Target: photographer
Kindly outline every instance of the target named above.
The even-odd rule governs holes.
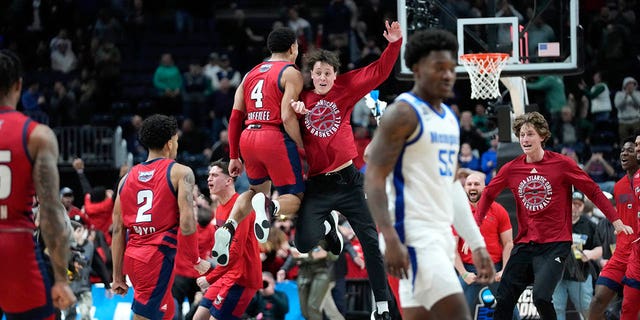
[[[262,272],[263,286],[253,298],[246,310],[245,314],[247,319],[255,319],[259,318],[265,320],[284,320],[289,310],[289,305],[288,298],[284,292],[275,290],[275,280],[271,272]]]

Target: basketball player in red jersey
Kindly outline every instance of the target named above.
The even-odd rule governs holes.
[[[191,169],[174,161],[178,148],[177,124],[175,119],[164,115],[152,115],[143,122],[140,132],[140,142],[150,151],[147,161],[132,167],[119,183],[118,192],[114,205],[112,246],[113,264],[113,280],[112,289],[114,293],[124,295],[128,290],[124,275],[128,275],[135,290],[132,308],[135,319],[173,319],[175,306],[171,292],[174,276],[173,271],[177,245],[188,261],[202,274],[208,269],[209,263],[199,258],[196,228],[193,210],[194,202],[192,190],[196,180]],[[128,233],[128,240],[125,244],[125,237]]]
[[[633,236],[630,246],[631,252],[629,256],[627,268],[622,283],[624,284],[623,291],[623,300],[620,320],[636,320],[640,314],[640,231],[636,230],[636,232]],[[636,205],[640,199],[640,170],[633,175],[632,186],[634,190]],[[636,155],[640,154],[640,134],[636,133],[635,146]],[[640,212],[636,215],[636,219],[640,219]],[[640,221],[636,222],[640,225]]]
[[[268,35],[267,45],[271,53],[271,57],[255,67],[246,75],[235,94],[233,109],[229,122],[230,174],[235,177],[242,172],[243,166],[239,158],[241,152],[250,184],[249,190],[239,196],[226,224],[216,231],[214,247],[212,253],[220,266],[228,263],[229,245],[236,227],[251,211],[252,206],[256,213],[256,219],[254,225],[256,236],[261,243],[266,241],[271,218],[278,213],[288,215],[295,214],[299,208],[304,188],[301,163],[298,152],[303,146],[297,117],[289,103],[297,98],[303,86],[303,77],[294,64],[299,51],[295,33],[289,28],[277,28]],[[265,195],[269,195],[272,182],[280,195],[277,201],[268,199]],[[243,121],[247,128],[242,130]]]
[[[230,247],[230,254],[235,258],[225,266],[218,266],[205,276],[198,279],[199,286],[207,289],[194,317],[194,320],[208,320],[210,316],[214,319],[240,319],[255,294],[262,286],[262,280],[260,250],[252,228],[254,217],[251,216],[239,223],[235,233],[234,241]],[[217,227],[221,227],[228,218],[231,211],[240,195],[235,191],[234,180],[228,173],[228,163],[219,160],[211,164],[209,172],[208,185],[211,194],[217,196],[219,204],[215,211],[215,222]]]
[[[510,188],[516,199],[516,209],[518,225],[518,233],[515,238],[511,256],[506,265],[496,295],[497,304],[494,319],[512,319],[513,311],[518,299],[528,284],[533,283],[534,303],[542,319],[556,319],[556,314],[551,298],[557,284],[561,279],[566,258],[571,253],[572,235],[571,200],[572,185],[588,196],[613,224],[616,232],[633,233],[632,228],[623,224],[614,208],[595,182],[571,159],[563,155],[543,149],[545,143],[550,137],[549,124],[539,112],[532,112],[517,116],[513,124],[513,132],[517,135],[524,154],[505,164],[484,191],[477,208],[477,221],[483,221],[491,205],[499,193],[505,188]]]
[[[622,294],[623,286],[623,280],[629,261],[629,257],[631,249],[631,242],[636,238],[633,234],[629,235],[621,233],[616,236],[615,249],[612,256],[601,271],[596,282],[595,293],[591,301],[589,309],[589,319],[595,320],[604,318],[605,309],[616,294]],[[620,152],[620,159],[622,168],[626,171],[626,175],[616,182],[614,189],[614,196],[617,210],[623,222],[637,231],[637,219],[638,207],[633,188],[633,177],[638,170],[639,166],[636,156],[635,145],[635,137],[625,139]]]
[[[314,86],[312,90],[304,90],[300,95],[300,101],[290,103],[295,111],[306,115],[301,120],[303,139],[309,167],[309,178],[306,185],[307,192],[296,223],[296,248],[303,253],[307,253],[317,246],[320,240],[326,240],[327,249],[339,256],[343,246],[343,241],[337,229],[337,218],[332,218],[332,210],[337,210],[347,218],[362,245],[372,290],[375,297],[377,316],[383,318],[382,314],[389,311],[388,303],[391,299],[387,284],[382,255],[380,251],[376,226],[366,204],[363,187],[363,176],[353,164],[353,159],[358,156],[350,120],[355,105],[360,99],[387,79],[393,69],[401,48],[402,40],[402,31],[398,22],[390,23],[386,20],[384,36],[389,43],[379,59],[364,67],[338,75],[340,64],[338,56],[333,52],[322,50],[309,53],[305,58]]]
[[[58,194],[59,186],[59,177],[57,168],[58,146],[56,138],[50,128],[31,120],[15,110],[22,88],[22,66],[18,56],[7,50],[1,50],[0,55],[0,145],[0,262],[0,305],[0,310],[3,310],[8,319],[55,319],[54,308],[65,309],[74,304],[76,299],[68,284],[66,269],[69,260],[70,248],[68,220]],[[38,195],[40,203],[40,228],[49,256],[53,273],[53,280],[45,264],[42,250],[38,246],[33,236],[35,225],[32,209],[34,194]]]

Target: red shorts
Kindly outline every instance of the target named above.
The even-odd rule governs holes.
[[[124,263],[124,272],[129,276],[134,289],[134,300],[132,305],[132,309],[135,314],[151,319],[173,319],[175,310],[175,306],[171,290],[173,284],[174,276],[173,272],[176,250],[165,246],[160,246],[156,252],[146,261],[138,260],[130,257],[125,254]]]
[[[257,291],[257,289],[251,289],[232,283],[222,280],[223,281],[218,281],[209,287],[206,291],[200,305],[210,310],[210,314],[216,319],[240,319]]]
[[[614,254],[601,271],[597,280],[596,285],[603,285],[616,292],[621,292],[623,287],[622,280],[625,274],[627,268],[628,260],[628,256],[623,256]]]
[[[51,298],[51,288],[52,276],[43,259],[43,254],[37,246],[32,233],[27,231],[21,232],[8,232],[0,231],[0,308],[9,316],[27,319],[54,319],[54,311]]]
[[[626,277],[640,282],[640,241],[630,244],[631,253],[628,258],[628,264],[625,275]]]
[[[259,128],[255,129],[247,128],[242,132],[240,140],[240,150],[250,184],[257,185],[271,179],[273,184],[280,194],[296,194],[304,191],[304,185],[302,167],[300,157],[295,142],[284,132],[279,127],[267,125],[263,125]]]

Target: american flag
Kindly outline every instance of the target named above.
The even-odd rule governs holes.
[[[556,57],[560,56],[560,44],[557,42],[540,42],[542,43],[538,43],[538,56],[543,57]]]

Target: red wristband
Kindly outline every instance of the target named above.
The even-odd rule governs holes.
[[[239,145],[240,137],[242,130],[243,121],[245,117],[245,112],[233,108],[229,121],[228,135],[229,141],[229,149],[230,159],[239,159]]]

